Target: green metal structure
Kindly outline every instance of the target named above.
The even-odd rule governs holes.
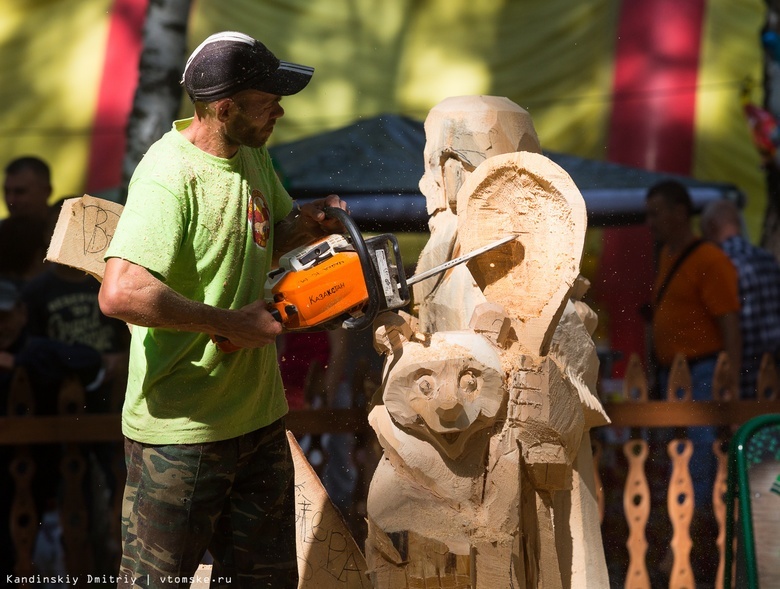
[[[733,541],[736,534],[738,559],[737,586],[749,589],[759,589],[758,565],[756,552],[749,478],[749,466],[759,464],[766,459],[780,461],[780,414],[767,414],[755,417],[742,425],[731,440],[729,451],[725,536],[724,589],[731,589],[732,569],[734,564]],[[735,503],[739,514],[739,520],[736,532],[734,517]]]

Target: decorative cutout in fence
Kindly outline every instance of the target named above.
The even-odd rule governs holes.
[[[726,513],[725,497],[728,456],[725,450],[730,434],[737,426],[754,416],[765,413],[780,413],[780,392],[776,367],[770,355],[762,359],[755,400],[739,400],[736,385],[731,374],[726,355],[722,354],[718,359],[713,380],[713,401],[692,401],[690,370],[684,357],[675,357],[664,401],[649,400],[647,379],[637,356],[629,358],[623,384],[623,399],[604,405],[613,424],[594,433],[596,437],[609,427],[614,439],[627,438],[620,446],[627,463],[623,496],[623,511],[628,528],[627,563],[625,570],[625,589],[650,589],[652,575],[647,560],[648,545],[668,544],[672,559],[670,563],[653,562],[651,566],[663,569],[670,589],[690,589],[696,586],[696,574],[709,576],[709,586],[723,587]],[[655,428],[680,428],[701,425],[720,425],[721,438],[713,444],[712,451],[717,461],[717,470],[712,491],[712,513],[697,513],[694,507],[693,482],[690,471],[690,462],[696,459],[691,441],[683,438],[669,441],[666,448],[670,461],[666,492],[667,513],[653,513],[652,505],[658,506],[660,497],[652,497],[647,475],[648,432]],[[693,534],[696,520],[712,515],[718,532],[711,546],[703,545],[704,539]],[[668,517],[672,530],[671,539],[648,536],[648,522],[659,517]],[[698,545],[699,551],[711,551],[712,561],[719,564],[712,570],[695,570],[691,561],[692,548]],[[609,452],[610,442],[594,440],[599,456]],[[604,475],[605,464],[597,462],[597,476]],[[604,504],[603,496],[608,489],[601,488],[600,505]],[[604,528],[605,542],[609,541],[609,530]],[[611,462],[609,468],[616,471],[615,463]],[[600,477],[614,481],[615,476]]]

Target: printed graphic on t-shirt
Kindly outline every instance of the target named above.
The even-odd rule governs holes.
[[[260,190],[254,189],[251,195],[248,216],[252,231],[254,242],[259,246],[263,248],[267,247],[270,231],[270,211],[265,198]]]
[[[87,345],[101,352],[111,352],[116,346],[116,332],[113,326],[100,313],[96,294],[91,292],[74,292],[55,295],[46,303],[46,312],[45,335],[49,338],[69,344],[80,344]]]

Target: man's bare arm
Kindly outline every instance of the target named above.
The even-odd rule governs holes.
[[[281,325],[267,312],[264,301],[257,301],[236,310],[222,309],[188,299],[177,293],[141,266],[119,258],[110,258],[107,263],[99,296],[100,307],[103,313],[134,325],[219,335],[226,338],[236,345],[243,348],[261,347],[273,342],[281,332]]]

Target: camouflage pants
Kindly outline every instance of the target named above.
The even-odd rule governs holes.
[[[178,445],[148,445],[125,439],[127,475],[122,512],[123,552],[117,587],[173,588],[189,586],[207,548],[214,559],[211,587],[296,588],[298,579],[296,557],[294,517],[294,471],[283,420],[234,439],[211,443]]]

